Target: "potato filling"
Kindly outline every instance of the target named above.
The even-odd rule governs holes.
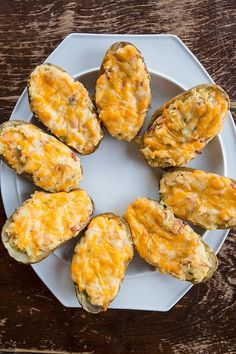
[[[129,43],[124,46],[109,49],[104,58],[102,65],[103,72],[98,79],[96,85],[96,104],[99,110],[101,120],[111,135],[119,139],[130,141],[136,136],[142,125],[151,100],[150,79],[145,64],[141,55],[135,47]]]
[[[87,154],[93,152],[96,147],[102,139],[103,135],[94,107],[87,91],[83,85],[79,82],[75,82],[72,77],[61,69],[53,65],[46,64],[42,64],[35,69],[31,75],[29,87],[30,105],[32,110],[43,124],[49,128],[51,132],[57,136],[61,140],[82,154]]]
[[[170,274],[182,280],[188,280],[194,282],[201,282],[206,278],[211,268],[210,260],[205,247],[200,238],[189,226],[184,224],[180,219],[176,219],[170,209],[165,209],[162,205],[155,201],[145,198],[138,198],[131,204],[128,207],[125,214],[125,218],[129,224],[133,238],[134,244],[140,256],[149,263],[157,268],[160,272]]]
[[[19,174],[24,173],[32,176],[34,183],[38,186],[48,191],[67,191],[78,188],[79,183],[82,177],[82,173],[80,159],[67,146],[60,142],[55,138],[45,133],[31,124],[18,124],[14,126],[13,124],[4,126],[0,136],[0,153],[8,164]]]
[[[76,247],[74,256],[72,262],[71,269],[72,279],[78,288],[79,292],[86,291],[91,303],[94,305],[100,306],[105,310],[117,294],[122,280],[123,280],[126,268],[133,255],[133,248],[132,243],[127,234],[127,226],[122,219],[111,214],[104,214],[96,217],[91,221],[83,237]]]
[[[228,178],[198,170],[181,170],[164,174],[160,184],[160,192],[162,197],[162,201],[165,205],[170,206],[174,213],[179,217],[200,225],[207,229],[228,228],[236,226],[236,182]]]
[[[180,166],[185,164],[196,156],[197,153],[215,136],[220,132],[228,109],[228,101],[225,94],[215,85],[201,85],[192,89],[186,94],[181,95],[175,100],[170,103],[166,103],[157,118],[152,125],[146,132],[143,137],[141,151],[151,166],[157,167]]]
[[[11,222],[5,230],[8,236],[10,245],[17,250],[26,253],[32,262],[42,255],[52,252],[57,247],[66,241],[77,235],[83,226],[88,222],[93,210],[93,205],[91,200],[85,191],[78,190],[67,193],[66,192],[54,193],[54,194],[36,191],[30,199],[26,200],[22,206],[13,214]]]

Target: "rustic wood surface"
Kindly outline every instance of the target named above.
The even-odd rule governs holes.
[[[236,353],[236,253],[236,233],[234,229],[230,234],[219,254],[219,268],[212,280],[205,284],[196,286],[168,313],[111,310],[97,316],[88,314],[80,309],[67,309],[61,305],[39,279],[30,267],[18,264],[10,259],[0,244],[0,352],[45,353],[132,353]],[[200,60],[218,84],[222,85],[229,94],[232,102],[232,108],[236,109],[235,62],[235,41],[236,25],[235,18],[236,4],[235,0],[158,0],[141,1],[131,0],[110,1],[104,0],[62,1],[34,0],[0,0],[0,121],[8,120],[14,105],[26,84],[27,76],[36,65],[42,62],[69,32],[112,33],[173,33],[179,36]],[[6,219],[2,204],[0,210],[0,221],[1,227]]]

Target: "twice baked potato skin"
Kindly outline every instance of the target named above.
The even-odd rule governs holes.
[[[89,154],[95,151],[103,138],[103,133],[98,115],[86,89],[79,81],[75,81],[72,77],[61,68],[53,64],[46,63],[37,66],[30,76],[28,83],[28,93],[30,106],[31,110],[40,121],[57,137],[62,141],[74,149],[79,153],[83,155]]]
[[[32,196],[23,203],[6,222],[2,230],[2,241],[10,256],[20,262],[27,264],[36,263],[42,260],[52,253],[55,249],[59,247],[70,239],[76,236],[89,222],[92,217],[94,209],[93,202],[84,190],[77,190],[69,192],[49,193],[36,191]]]
[[[0,127],[0,157],[4,162],[18,173],[24,175],[32,180],[35,185],[47,191],[53,192],[66,191],[77,189],[82,177],[82,169],[80,160],[73,151],[64,144],[48,134],[45,133],[40,129],[31,124],[24,121],[12,121],[4,122]]]
[[[87,311],[93,313],[97,313],[106,310],[117,294],[125,274],[127,267],[133,256],[133,247],[129,227],[124,219],[111,213],[104,213],[93,218],[89,224],[83,236],[75,248],[71,266],[71,273],[72,279],[75,285],[76,293],[78,300],[83,308]]]
[[[175,97],[156,110],[147,129],[142,138],[141,146],[140,150],[151,167],[157,167],[166,168],[172,166],[181,166],[186,164],[196,156],[212,138],[216,136],[221,130],[229,108],[229,98],[222,88],[214,84],[201,84]]]
[[[140,256],[146,260],[150,264],[157,268],[162,273],[169,274],[181,280],[185,280],[194,283],[199,283],[207,280],[212,276],[217,267],[217,259],[210,247],[201,239],[199,235],[194,232],[190,226],[185,224],[179,219],[175,218],[173,212],[156,201],[146,198],[138,198],[128,206],[124,216],[130,227],[135,247]]]
[[[210,230],[236,227],[236,181],[219,175],[199,170],[196,170],[188,168],[178,168],[177,170],[164,173],[160,182],[160,186],[161,202],[171,208],[176,216]]]
[[[96,105],[98,109],[100,118],[108,132],[115,138],[122,140],[130,141],[135,138],[143,123],[151,101],[150,76],[146,67],[143,56],[133,44],[126,42],[117,42],[109,48],[104,57],[96,84],[95,95]]]

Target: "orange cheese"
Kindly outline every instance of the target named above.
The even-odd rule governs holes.
[[[32,125],[27,123],[14,126],[9,125],[3,128],[0,137],[0,153],[8,164],[19,174],[24,173],[32,176],[34,183],[38,186],[48,191],[68,191],[77,188],[82,177],[82,173],[80,159],[65,145],[53,137],[49,135]]]
[[[204,279],[208,273],[210,264],[205,248],[199,237],[189,226],[184,224],[180,219],[176,219],[170,209],[166,209],[156,201],[145,198],[138,198],[133,203],[128,206],[124,216],[130,227],[134,243],[139,255],[149,263],[157,268],[160,272],[170,274],[182,280],[188,280],[191,275],[196,283]]]
[[[81,229],[89,219],[93,210],[93,205],[91,200],[85,191],[81,190],[77,190],[68,193],[64,192],[56,193],[35,192],[30,199],[26,200],[22,206],[13,214],[11,222],[5,230],[9,238],[10,245],[15,248],[27,254],[32,260],[46,253],[50,252],[63,243],[78,234]]]
[[[102,214],[92,219],[86,231],[85,235],[78,244],[76,248],[71,267],[72,280],[78,287],[80,292],[85,290],[93,305],[101,306],[105,309],[117,294],[127,266],[133,255],[133,249],[132,244],[127,234],[126,225],[117,217],[107,214]]]
[[[169,104],[164,105],[162,113],[156,119],[150,128],[146,132],[143,137],[142,146],[141,151],[151,166],[158,167],[179,166],[185,164],[196,156],[197,153],[216,135],[220,132],[228,109],[228,101],[225,94],[222,93],[216,85],[206,86],[201,85],[192,89],[185,95],[179,96]]]
[[[150,104],[151,96],[149,77],[145,64],[141,55],[137,49],[132,44],[128,44],[115,50],[110,48],[106,54],[102,66],[102,73],[97,80],[95,97],[100,117],[105,126],[111,135],[119,139],[130,141],[136,136],[142,125],[148,108]]]
[[[91,153],[99,143],[103,135],[94,107],[87,91],[83,85],[77,81],[75,82],[72,77],[61,69],[53,65],[43,64],[36,67],[31,75],[29,88],[30,100],[30,105],[32,110],[38,117],[41,122],[51,130],[51,132],[76,150],[80,153],[85,154]]]
[[[235,227],[236,223],[236,182],[228,178],[198,170],[182,170],[165,173],[160,184],[160,191],[163,203],[171,207],[175,214],[182,219],[188,220],[194,224],[198,224],[208,229],[225,228]]]

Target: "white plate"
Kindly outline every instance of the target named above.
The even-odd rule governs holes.
[[[146,63],[151,74],[153,95],[152,106],[145,123],[145,127],[154,109],[183,90],[204,82],[212,82],[211,78],[193,55],[178,37],[171,35],[106,35],[84,34],[72,34],[67,36],[46,60],[61,66],[73,76],[80,79],[92,93],[100,64],[106,50],[113,43],[120,40],[134,43],[144,55]],[[138,146],[134,143],[120,142],[106,135],[104,140],[98,150],[92,155],[81,157],[84,170],[84,176],[81,186],[92,196],[96,206],[96,213],[110,211],[122,215],[128,203],[132,202],[137,196],[158,197],[159,170],[150,168],[138,152]],[[110,307],[115,308],[167,311],[191,288],[190,284],[156,272],[146,264],[136,255],[129,268],[120,291]],[[46,285],[62,304],[68,307],[79,307],[70,277],[69,264],[75,240],[73,240],[43,261],[32,267]],[[236,179],[236,155],[232,153],[236,148],[236,137],[234,124],[230,113],[220,136],[213,139],[198,157],[191,162],[190,166],[214,172],[231,177]],[[8,218],[13,212],[31,193],[36,188],[24,179],[18,176],[4,164],[2,164],[1,175],[1,187],[2,197],[6,213]],[[29,109],[27,94],[25,90],[17,103],[10,119],[22,119],[28,121],[32,119],[32,115]],[[227,233],[224,229],[211,232],[205,232],[203,237],[216,253],[224,241]]]

